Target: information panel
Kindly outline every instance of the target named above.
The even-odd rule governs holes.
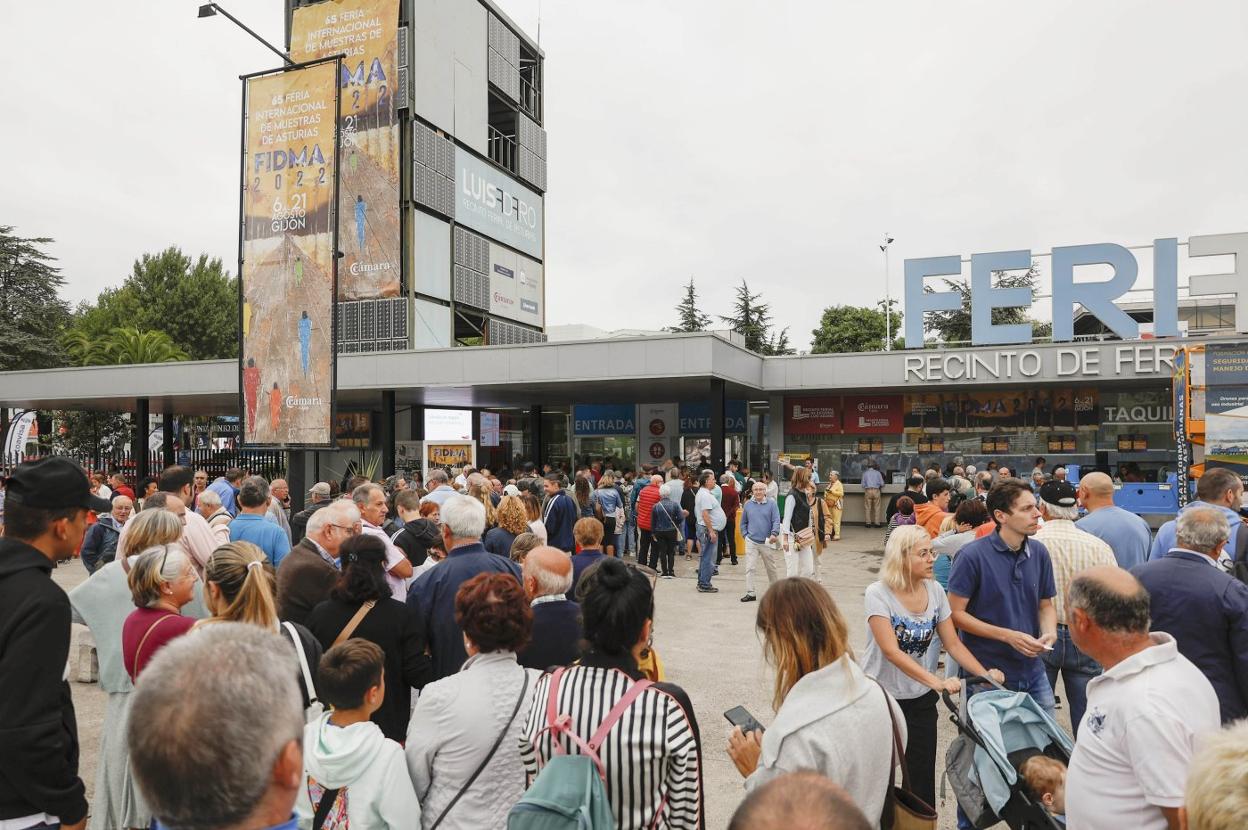
[[[341,217],[339,299],[349,300],[399,296],[400,290],[400,155],[399,122],[396,105],[399,0],[332,0],[294,9],[291,34],[291,58],[298,63],[344,53],[340,77],[341,149],[341,177],[338,203]]]
[[[333,410],[336,388],[334,328],[336,219],[334,206],[336,113],[338,109],[337,61],[326,62],[244,80],[244,154],[240,272],[241,313],[240,378],[243,425],[241,436],[244,444],[280,447],[333,447]]]

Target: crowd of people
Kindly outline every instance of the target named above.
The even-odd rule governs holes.
[[[20,465],[7,480],[0,583],[0,830],[83,826],[89,811],[92,830],[163,826],[176,830],[545,827],[556,814],[590,816],[590,826],[698,828],[706,826],[704,740],[691,696],[668,679],[654,639],[655,585],[687,561],[698,593],[713,593],[719,566],[745,559],[745,602],[757,602],[756,630],[774,676],[773,717],[766,729],[737,725],[722,748],[741,775],[746,796],[731,826],[877,827],[890,825],[895,767],[920,803],[936,804],[938,696],[1024,692],[1037,710],[1053,715],[1059,684],[1071,715],[1074,752],[1036,751],[1018,763],[1018,780],[1047,814],[1077,830],[1125,820],[1141,828],[1228,830],[1248,816],[1248,732],[1248,643],[1248,589],[1223,566],[1244,557],[1239,478],[1223,470],[1206,470],[1192,503],[1154,536],[1141,518],[1113,506],[1113,481],[1099,472],[1073,483],[1039,463],[1027,481],[1000,470],[916,471],[887,506],[864,475],[868,527],[887,527],[878,579],[864,592],[866,643],[856,650],[844,612],[822,583],[821,556],[842,538],[845,490],[834,471],[821,483],[812,463],[795,465],[781,507],[772,477],[665,465],[640,472],[589,466],[570,475],[526,465],[504,479],[474,468],[375,482],[361,476],[311,486],[304,509],[291,509],[288,483],[230,470],[217,477],[176,465],[136,491],[120,477],[90,477],[71,460],[51,458]],[[77,731],[66,675],[72,621],[91,628],[107,703],[92,804],[77,773]],[[54,564],[78,554],[90,575],[67,595],[47,577]]]

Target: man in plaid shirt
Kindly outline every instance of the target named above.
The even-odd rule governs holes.
[[[1066,697],[1070,704],[1072,724],[1076,735],[1086,707],[1086,687],[1091,680],[1102,672],[1101,666],[1078,649],[1071,639],[1067,625],[1065,598],[1068,587],[1080,572],[1096,565],[1118,566],[1113,551],[1105,541],[1077,527],[1078,510],[1075,487],[1065,481],[1051,480],[1040,486],[1038,504],[1045,523],[1033,538],[1043,543],[1051,558],[1057,591],[1054,600],[1057,616],[1057,639],[1051,651],[1042,654],[1049,681],[1055,692],[1058,674],[1062,675]]]

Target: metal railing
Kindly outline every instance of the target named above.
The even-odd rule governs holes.
[[[520,80],[520,91],[519,104],[522,111],[540,124],[542,119],[542,92],[522,76]]]
[[[222,474],[228,469],[237,467],[269,479],[286,475],[288,468],[287,455],[285,451],[233,449],[219,450],[199,448],[193,450],[175,451],[174,462],[207,471],[211,478]],[[41,446],[30,448],[34,451],[18,454],[0,454],[0,471],[9,472],[20,463],[54,455],[72,458],[89,471],[111,472],[118,469],[134,484],[138,463],[129,448],[88,452],[62,452]],[[152,450],[147,453],[148,471],[156,477],[166,466],[162,450]]]
[[[516,140],[514,135],[508,135],[493,126],[488,126],[488,152],[491,159],[501,166],[516,173]]]

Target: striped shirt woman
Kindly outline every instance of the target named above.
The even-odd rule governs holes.
[[[553,719],[548,711],[553,674],[539,680],[524,730],[537,755],[523,758],[530,784],[542,766],[556,754],[580,753],[572,735],[587,743],[634,683],[643,679],[637,661],[648,654],[654,610],[653,586],[648,575],[619,559],[606,557],[584,572],[576,588],[588,649],[579,664],[564,669],[556,690]],[[604,770],[607,795],[619,830],[646,830],[652,828],[699,830],[705,826],[701,772],[700,737],[692,705],[684,691],[672,684],[657,683],[641,691],[610,728],[596,752]],[[559,719],[562,731],[556,737],[547,726]]]
[[[607,774],[606,789],[619,830],[645,830],[653,828],[704,828],[699,731],[688,698],[678,686],[661,682],[643,692],[610,731],[598,753]],[[632,657],[617,658],[591,654],[564,672],[558,689],[557,712],[571,718],[570,729],[587,742],[633,682],[644,678]],[[527,738],[536,740],[536,761],[526,757],[530,784],[543,764],[555,754],[551,732],[546,730],[550,674],[538,682],[526,727]],[[580,752],[567,736],[557,739],[565,754]]]

